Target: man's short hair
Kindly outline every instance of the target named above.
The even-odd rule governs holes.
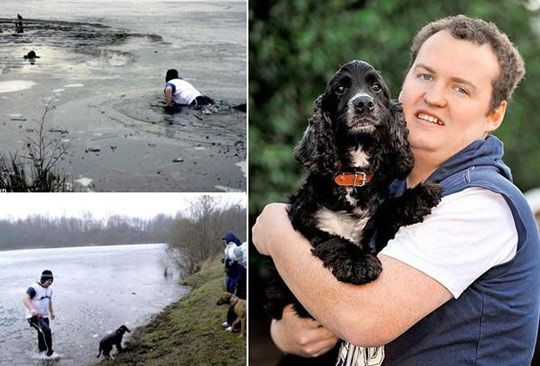
[[[166,73],[166,82],[167,82],[173,79],[179,78],[178,71],[175,69],[168,69]]]
[[[507,35],[499,30],[495,24],[478,19],[471,18],[464,15],[458,15],[440,19],[427,24],[418,32],[413,40],[410,51],[409,69],[411,68],[418,54],[421,47],[427,39],[436,33],[443,30],[449,32],[455,39],[464,40],[480,45],[489,44],[497,59],[499,64],[500,70],[499,74],[492,83],[493,89],[490,105],[490,111],[499,106],[503,100],[510,100],[515,89],[525,74],[525,69],[524,62],[519,52],[509,39]]]

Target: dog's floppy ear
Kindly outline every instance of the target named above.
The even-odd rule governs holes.
[[[321,95],[316,100],[313,114],[309,121],[309,124],[304,134],[302,139],[295,149],[295,159],[307,169],[311,173],[316,173],[325,174],[330,173],[335,174],[339,169],[339,162],[336,147],[334,134],[331,121],[329,115],[323,111],[322,104],[323,95]]]
[[[407,141],[408,131],[403,113],[402,105],[398,102],[392,101],[391,103],[389,125],[389,136],[388,140],[392,151],[394,154],[392,161],[394,162],[393,166],[395,175],[397,179],[404,179],[412,169],[414,162],[413,154]]]

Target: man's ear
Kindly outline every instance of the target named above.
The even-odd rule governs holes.
[[[507,105],[507,101],[503,100],[497,107],[490,112],[488,113],[487,118],[488,118],[487,123],[487,132],[490,132],[496,130],[501,124],[504,118]]]

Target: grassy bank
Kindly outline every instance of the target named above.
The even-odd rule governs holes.
[[[126,352],[118,355],[114,361],[106,361],[99,365],[233,365],[246,365],[246,359],[245,338],[239,338],[237,333],[232,334],[224,331],[220,324],[226,319],[227,307],[215,305],[219,295],[223,290],[223,282],[224,276],[222,263],[215,261],[206,268],[185,280],[187,286],[192,286],[192,291],[180,300],[164,309],[162,313],[155,317],[146,325],[135,330],[126,345]]]

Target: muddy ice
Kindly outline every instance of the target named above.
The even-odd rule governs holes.
[[[68,145],[68,154],[59,164],[59,168],[71,177],[78,191],[245,191],[246,169],[246,113],[234,106],[245,105],[245,34],[245,4],[196,4],[154,3],[146,17],[133,19],[126,16],[118,9],[112,9],[124,27],[109,26],[107,19],[88,17],[88,22],[28,18],[24,20],[24,33],[16,35],[14,19],[0,19],[0,153],[5,155],[23,151],[28,137],[32,137],[47,105],[52,107],[45,121],[48,136]],[[165,70],[172,67],[177,68],[181,76],[217,102],[215,106],[196,111],[188,107],[172,115],[162,109],[162,93]],[[160,20],[167,24],[177,18],[176,10],[182,9],[182,27],[198,29],[196,34],[177,32],[169,26],[159,27]],[[41,57],[31,62],[23,57],[32,49]],[[159,16],[160,5],[172,11],[168,17]]]

